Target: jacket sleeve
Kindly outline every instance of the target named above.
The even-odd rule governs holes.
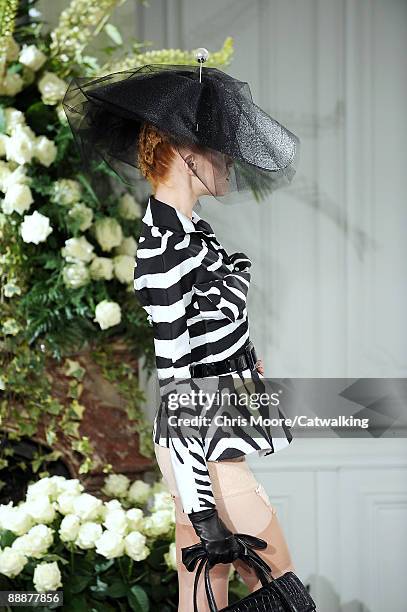
[[[211,304],[225,315],[230,321],[234,322],[243,318],[246,314],[247,298],[251,277],[250,271],[251,263],[250,259],[243,253],[235,253],[228,258],[229,268],[220,255],[216,256],[215,252],[208,250],[203,262],[203,266],[199,272],[195,288],[196,294],[209,300]]]
[[[170,243],[157,257],[149,258],[147,249],[139,249],[136,256],[135,288],[145,309],[148,313],[154,329],[154,340],[156,357],[157,373],[159,380],[161,397],[167,397],[171,393],[177,394],[184,391],[181,381],[190,378],[191,350],[187,319],[187,310],[191,303],[197,270],[202,263],[203,252],[192,252],[187,248],[177,248],[177,243]],[[170,456],[183,509],[187,513],[215,507],[211,480],[207,466],[204,445],[199,436],[187,435],[179,428],[171,427],[169,439]],[[191,412],[191,407],[186,406],[186,412]]]

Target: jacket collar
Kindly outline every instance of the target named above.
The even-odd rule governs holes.
[[[187,216],[173,206],[159,200],[154,195],[150,195],[146,210],[142,220],[147,225],[171,230],[176,233],[188,233],[202,231],[208,234],[214,234],[211,226],[194,211],[192,211],[192,220]]]

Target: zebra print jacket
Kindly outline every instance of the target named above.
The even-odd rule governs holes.
[[[249,327],[246,302],[250,283],[250,261],[244,253],[235,253],[229,256],[218,241],[210,225],[193,210],[191,219],[172,206],[151,195],[142,222],[142,228],[134,267],[134,290],[154,330],[154,342],[157,372],[162,398],[176,388],[177,381],[191,378],[190,364],[220,361],[238,355],[249,342]],[[261,431],[260,437],[255,439],[242,430],[234,433],[233,437],[208,438],[203,439],[198,436],[170,435],[167,425],[168,413],[160,405],[154,420],[153,441],[168,448],[184,512],[188,513],[214,507],[215,503],[207,462],[228,459],[256,451],[260,454],[269,454],[290,443],[290,434],[285,430],[278,442],[272,440],[270,433]],[[253,377],[253,372],[248,369],[238,374],[234,373],[226,376]]]

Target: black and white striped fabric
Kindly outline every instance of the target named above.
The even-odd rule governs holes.
[[[153,326],[157,372],[162,398],[177,388],[177,381],[191,378],[190,364],[220,361],[238,355],[249,342],[249,326],[246,303],[250,282],[251,262],[243,252],[229,256],[218,241],[210,225],[193,210],[191,219],[172,206],[151,195],[143,218],[134,271],[134,289],[141,304],[147,313],[149,322]],[[291,440],[291,433],[285,427],[277,438],[271,437],[270,430],[253,439],[242,431],[232,437],[170,436],[167,424],[167,413],[162,411],[160,406],[154,421],[153,438],[155,442],[170,449],[171,459],[184,512],[198,511],[216,506],[206,461],[222,460],[254,452],[269,454],[287,446]],[[247,369],[242,372],[224,375],[239,380],[255,377],[259,380],[261,376],[256,370]]]

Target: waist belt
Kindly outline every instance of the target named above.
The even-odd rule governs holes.
[[[194,364],[190,366],[191,376],[193,378],[199,378],[209,376],[214,376],[243,370],[248,368],[253,370],[257,361],[257,355],[253,343],[250,341],[242,353],[232,358],[224,360],[218,362]]]

